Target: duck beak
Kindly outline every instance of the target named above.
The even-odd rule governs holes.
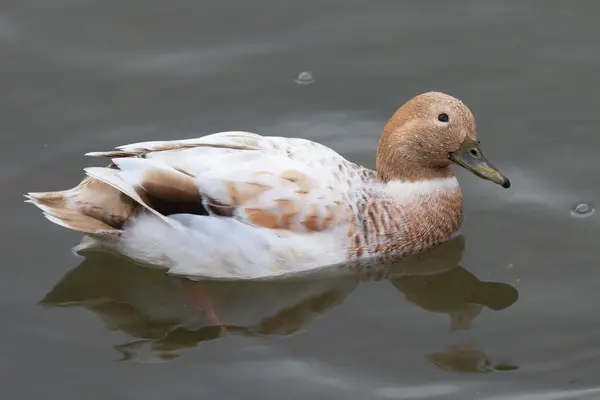
[[[477,142],[470,140],[466,140],[458,150],[449,154],[449,158],[455,163],[470,171],[481,178],[488,180],[500,185],[504,188],[509,188],[511,185],[509,179],[487,161],[479,148]]]

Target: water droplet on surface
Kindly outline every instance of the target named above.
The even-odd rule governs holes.
[[[295,80],[295,83],[304,85],[313,83],[314,82],[314,78],[312,73],[308,71],[304,71],[299,74]]]
[[[589,216],[593,214],[595,210],[590,204],[584,203],[580,203],[575,206],[571,212],[572,215],[576,217],[585,217]]]
[[[511,263],[508,263],[507,265],[507,269],[511,269],[515,266]]]

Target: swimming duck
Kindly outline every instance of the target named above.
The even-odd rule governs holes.
[[[39,207],[50,221],[67,228],[85,233],[84,246],[101,246],[147,265],[168,268],[171,274],[198,277],[230,279],[257,279],[313,270],[324,266],[399,259],[436,246],[452,238],[460,228],[463,211],[461,189],[449,165],[458,164],[482,178],[508,188],[510,180],[485,159],[478,145],[475,120],[469,108],[457,98],[438,92],[427,92],[410,99],[395,112],[384,128],[378,144],[375,171],[354,163],[324,145],[300,138],[268,137],[241,131],[219,132],[195,139],[144,142],[121,146],[112,151],[88,153],[87,155],[112,159],[108,167],[90,167],[85,169],[87,176],[80,184],[70,190],[26,194],[28,201]]]

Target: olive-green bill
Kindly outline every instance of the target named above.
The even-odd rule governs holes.
[[[509,179],[497,169],[488,162],[480,150],[477,142],[472,140],[466,140],[458,150],[449,154],[449,158],[455,163],[470,171],[481,178],[491,181],[500,185],[504,188],[509,188],[511,184]]]

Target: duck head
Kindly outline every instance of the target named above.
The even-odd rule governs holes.
[[[399,108],[389,121],[384,129],[378,146],[377,161],[378,180],[384,182],[394,180],[413,181],[448,177],[453,174],[448,167],[452,164],[457,164],[478,176],[506,188],[510,187],[510,180],[486,160],[480,148],[476,135],[476,120],[469,108],[457,98],[438,92],[427,92],[419,95],[411,99]]]

